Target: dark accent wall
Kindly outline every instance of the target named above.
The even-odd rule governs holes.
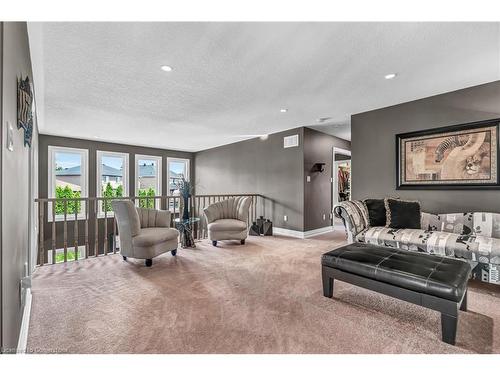
[[[331,180],[333,176],[333,147],[351,150],[351,146],[350,142],[309,128],[304,128],[304,231],[312,230],[332,225],[332,219],[329,217],[332,210],[333,185]],[[311,172],[311,168],[316,163],[325,163],[325,169],[323,173],[315,172]],[[308,174],[312,180],[307,182]],[[325,214],[325,219],[322,218]]]
[[[26,22],[5,22],[0,24],[0,40],[1,110],[1,163],[2,167],[1,176],[1,230],[2,234],[1,243],[1,351],[10,352],[16,352],[24,308],[23,300],[25,293],[21,288],[21,278],[30,274],[30,255],[34,249],[30,249],[30,240],[34,234],[32,211],[34,193],[32,189],[36,176],[32,162],[37,149],[38,132],[35,113],[32,144],[31,148],[24,146],[24,133],[22,129],[17,129],[17,78],[29,76],[33,80]],[[14,151],[7,150],[6,138],[8,121],[14,129],[13,136]]]
[[[421,201],[423,210],[435,213],[474,211],[500,212],[500,191],[496,190],[396,190],[396,165],[395,134],[465,123],[496,118],[500,118],[500,80],[490,83],[472,87],[355,115],[351,116],[352,146],[352,195],[353,199],[361,199],[369,197],[383,197],[389,195],[399,196],[406,199],[416,199]]]
[[[272,219],[274,226],[294,230],[303,231],[304,226],[303,215],[303,150],[304,132],[303,128],[297,128],[269,135],[267,141],[257,138],[226,145],[196,153],[195,157],[196,191],[199,194],[236,193],[259,193],[272,200]],[[299,147],[283,149],[283,137],[295,134],[299,134]],[[288,220],[284,222],[284,215],[288,215]]]
[[[168,190],[168,184],[166,172],[168,157],[183,158],[190,160],[190,172],[191,180],[194,181],[195,177],[194,164],[193,166],[194,155],[189,152],[176,151],[153,148],[87,140],[46,135],[39,135],[39,198],[48,198],[48,146],[58,146],[85,149],[89,151],[88,170],[89,175],[88,182],[88,194],[91,198],[96,196],[97,184],[97,151],[103,151],[129,153],[129,195],[135,195],[135,154],[144,155],[158,156],[162,157],[162,195],[166,195]],[[51,224],[46,221],[45,228],[45,247],[51,250]],[[63,222],[58,222],[56,227],[57,247],[62,247],[63,243],[62,232],[63,234]],[[84,232],[84,221],[80,219],[78,229],[79,237],[78,241],[81,246],[85,243]],[[99,232],[99,247],[102,248],[103,243],[104,223],[104,219],[100,219]],[[73,239],[73,223],[68,225],[68,238]],[[89,231],[89,238],[94,238],[94,226],[90,224]],[[108,219],[108,233],[111,231],[112,225],[111,219]]]

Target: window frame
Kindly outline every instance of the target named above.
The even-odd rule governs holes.
[[[167,171],[167,195],[170,195],[170,170],[169,166],[171,162],[182,162],[186,164],[186,174],[185,179],[190,182],[190,159],[186,158],[168,157],[167,156],[167,161],[166,165]]]
[[[48,192],[47,196],[50,198],[56,198],[55,194],[56,190],[55,157],[56,153],[60,152],[62,153],[66,152],[67,153],[79,154],[81,158],[81,176],[83,180],[81,188],[81,198],[88,198],[89,178],[88,168],[89,162],[89,150],[85,148],[78,148],[48,145]],[[86,204],[81,204],[81,210],[77,215],[77,220],[82,220],[86,219]],[[53,222],[52,211],[52,202],[48,202],[47,215],[48,222]],[[55,222],[64,221],[64,214],[55,214]],[[74,221],[75,219],[73,214],[66,214],[66,221]]]
[[[139,178],[138,174],[139,170],[138,161],[143,160],[155,161],[157,164],[157,187],[156,196],[162,196],[162,177],[163,173],[162,166],[162,158],[163,157],[159,156],[140,154],[135,154],[135,167],[134,165],[135,173],[135,182],[134,186],[135,190],[135,196],[138,197],[139,195]],[[156,207],[159,207],[160,203],[160,199],[157,199],[156,203]],[[136,206],[139,206],[139,199],[136,199],[135,202]]]
[[[102,160],[103,156],[123,158],[124,161],[123,170],[122,182],[123,186],[123,197],[129,197],[129,153],[124,153],[120,152],[110,151],[96,150],[96,198],[102,198],[101,186],[102,166]],[[110,211],[107,211],[106,215],[100,203],[101,201],[100,199],[98,202],[98,218],[110,217],[114,217],[114,212]]]

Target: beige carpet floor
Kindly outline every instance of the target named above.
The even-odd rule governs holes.
[[[500,289],[481,283],[471,283],[469,290],[469,312],[460,312],[456,347],[440,341],[440,315],[436,312],[337,281],[333,299],[323,298],[320,273],[320,255],[344,243],[344,234],[334,233],[304,240],[281,237],[249,238],[245,247],[233,242],[221,242],[218,248],[212,247],[206,239],[195,249],[179,250],[177,258],[167,253],[155,259],[153,268],[146,268],[138,261],[123,262],[120,254],[41,268],[35,274],[33,282],[33,302],[27,350],[37,353],[493,353],[500,353]]]

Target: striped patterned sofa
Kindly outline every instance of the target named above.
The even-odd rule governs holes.
[[[370,227],[367,208],[362,201],[346,201],[335,207],[335,214],[343,220],[349,243],[356,242],[361,242],[389,247],[459,258],[470,262],[473,268],[472,277],[489,283],[500,284],[500,214],[479,212],[467,213],[431,214],[422,212],[421,219],[421,229],[395,229],[378,226]]]

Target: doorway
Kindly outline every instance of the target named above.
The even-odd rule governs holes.
[[[344,201],[351,200],[351,152],[352,151],[335,147],[333,149],[333,160],[332,164],[333,168],[332,173],[332,214],[334,209],[340,202]],[[333,215],[334,220],[333,221],[334,226],[337,225],[342,225],[341,220]]]

